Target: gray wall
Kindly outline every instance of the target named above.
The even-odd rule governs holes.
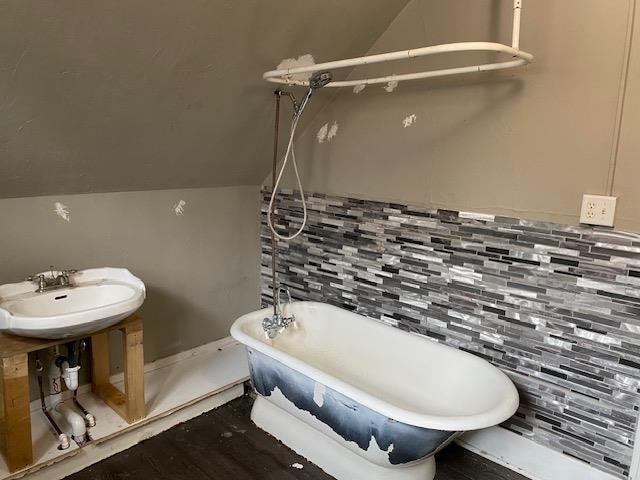
[[[19,281],[27,275],[48,269],[49,265],[79,269],[104,266],[126,267],[146,283],[148,297],[140,312],[145,321],[145,358],[147,362],[227,336],[230,325],[240,315],[258,307],[258,279],[259,263],[258,224],[259,200],[257,187],[226,187],[219,188],[41,197],[0,200],[0,283]],[[70,223],[54,214],[54,202],[61,202],[70,208]],[[183,215],[177,217],[172,208],[180,199],[186,202]],[[118,349],[114,347],[113,366],[119,367]]]
[[[535,0],[524,2],[521,47],[535,55],[534,63],[525,68],[493,74],[481,74],[402,83],[393,93],[387,93],[379,86],[368,87],[357,95],[346,88],[318,114],[299,141],[298,154],[307,188],[312,191],[522,217],[577,224],[582,193],[607,194],[612,169],[617,160],[614,191],[621,198],[617,227],[640,231],[640,199],[637,187],[638,161],[637,125],[640,121],[637,97],[640,86],[640,34],[634,43],[620,154],[614,155],[622,82],[627,50],[627,31],[630,9],[630,0]],[[511,42],[512,0],[412,0],[370,50],[370,54],[448,42],[481,40]],[[351,76],[412,71],[446,65],[462,65],[465,59],[447,56],[426,62],[399,62],[357,70]],[[316,134],[323,124],[338,121],[339,133],[331,142],[317,143]],[[416,113],[417,121],[411,128],[403,128],[402,119]],[[486,60],[473,56],[472,61]]]
[[[640,136],[637,131],[640,123],[640,11],[637,11],[633,36],[634,42],[631,50],[629,70],[623,105],[623,115],[620,133],[620,145],[617,157],[616,167],[614,171],[614,194],[620,196],[618,215],[620,222],[620,226],[640,232],[640,188],[638,188],[638,179],[640,179]]]
[[[262,72],[275,68],[282,59],[311,53],[319,62],[363,54],[409,0],[279,0],[272,2],[261,0],[81,0],[1,0],[0,9],[0,198],[55,194],[85,193],[258,184],[269,170],[274,86],[262,81]],[[324,92],[315,98],[311,113],[331,94]]]

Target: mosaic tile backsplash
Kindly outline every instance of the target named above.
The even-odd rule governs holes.
[[[628,476],[640,399],[640,235],[595,228],[568,226],[488,215],[441,210],[316,194],[308,194],[309,221],[304,234],[291,242],[279,242],[279,281],[290,288],[294,298],[326,302],[352,310],[483,357],[507,373],[519,389],[522,402],[519,412],[502,427],[624,479]],[[271,192],[262,190],[262,302],[271,305],[271,243],[265,216]],[[296,192],[284,191],[278,202],[278,228],[289,231],[298,227],[302,208]]]

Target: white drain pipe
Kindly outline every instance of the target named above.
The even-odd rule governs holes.
[[[62,377],[68,390],[72,391],[72,392],[77,390],[79,386],[79,374],[80,366],[70,367],[68,361],[63,361],[60,367],[62,371]]]
[[[79,445],[83,445],[87,441],[86,433],[87,433],[85,420],[75,409],[71,401],[64,401],[58,403],[55,407],[56,411],[62,415],[71,427],[72,431],[72,437]]]
[[[70,367],[67,361],[63,361],[60,367],[56,364],[57,357],[54,356],[51,361],[48,372],[49,386],[49,408],[61,414],[72,429],[72,438],[80,445],[86,443],[87,438],[86,419],[76,411],[71,401],[62,401],[62,381],[63,379],[68,389],[74,391],[78,389],[78,374],[80,367]],[[67,435],[63,434],[58,438],[62,449],[68,448],[69,441]]]

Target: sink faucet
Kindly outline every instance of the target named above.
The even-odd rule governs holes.
[[[77,270],[72,269],[59,271],[56,276],[54,270],[52,265],[50,269],[51,276],[47,277],[44,273],[31,276],[24,280],[38,283],[37,293],[42,293],[48,291],[67,287],[71,285],[70,275],[77,273]]]
[[[281,302],[281,295],[284,294],[287,296],[287,301],[285,307],[291,304],[292,300],[290,292],[287,288],[281,287],[277,290],[276,304],[277,306],[275,314],[270,317],[266,317],[263,319],[262,326],[265,333],[269,339],[273,339],[280,333],[295,322],[295,316],[292,314],[287,316],[285,315],[283,306]]]

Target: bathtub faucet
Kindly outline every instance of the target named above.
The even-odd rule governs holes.
[[[264,317],[262,324],[263,328],[268,338],[272,339],[295,322],[295,317],[293,314],[289,315],[285,315],[283,306],[281,302],[281,297],[283,293],[287,296],[287,300],[285,307],[291,304],[292,300],[291,295],[288,289],[280,286],[277,291],[277,304],[276,313],[270,317]]]

